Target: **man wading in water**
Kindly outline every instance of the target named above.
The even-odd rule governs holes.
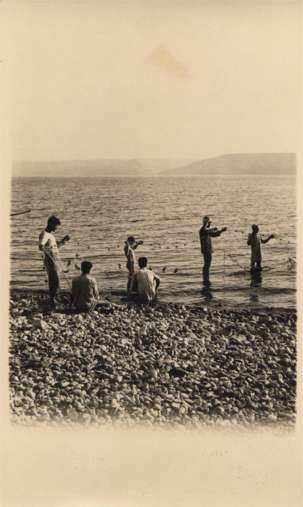
[[[55,308],[55,298],[60,285],[59,272],[60,274],[60,261],[58,248],[65,244],[70,238],[68,235],[58,242],[53,234],[61,223],[59,219],[55,216],[50,216],[47,222],[47,227],[41,233],[39,237],[39,250],[44,253],[44,266],[47,272],[49,289],[50,303],[52,308]]]
[[[224,232],[228,229],[224,227],[220,230],[215,227],[210,229],[211,222],[208,216],[204,216],[203,219],[203,224],[200,229],[199,233],[201,248],[201,252],[203,256],[204,260],[203,273],[203,284],[206,286],[210,286],[211,284],[209,280],[209,272],[211,264],[212,258],[212,243],[211,238],[220,236]]]
[[[259,233],[259,228],[257,224],[252,224],[252,233],[249,233],[247,242],[248,246],[251,246],[251,271],[261,271],[262,269],[261,262],[262,264],[261,244],[267,243],[270,239],[275,238],[273,234],[269,235],[266,239],[262,239]]]

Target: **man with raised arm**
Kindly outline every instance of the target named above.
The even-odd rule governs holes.
[[[264,244],[274,238],[274,234],[270,234],[267,238],[263,239],[259,233],[259,229],[258,225],[254,224],[252,226],[252,232],[248,234],[247,244],[251,247],[251,271],[260,270],[261,272],[262,268],[261,263],[262,263],[261,244]]]
[[[199,231],[199,235],[201,248],[201,252],[203,256],[204,261],[203,270],[203,285],[210,286],[209,276],[209,272],[211,264],[212,258],[212,240],[211,238],[220,236],[224,232],[228,229],[225,227],[218,229],[216,227],[210,228],[211,222],[209,216],[204,216],[203,219],[202,226]]]
[[[143,244],[143,241],[136,241],[135,237],[133,236],[129,236],[125,242],[124,249],[124,253],[127,259],[127,261],[126,266],[128,271],[127,292],[128,297],[129,295],[133,277],[135,273],[135,265],[136,261],[135,250],[138,246]]]
[[[55,216],[50,216],[48,219],[46,228],[41,233],[39,237],[39,249],[44,255],[43,262],[48,276],[49,294],[51,307],[55,309],[55,298],[60,285],[60,276],[59,278],[60,269],[59,248],[65,244],[70,238],[68,235],[59,241],[56,240],[54,233],[61,224],[59,218]]]

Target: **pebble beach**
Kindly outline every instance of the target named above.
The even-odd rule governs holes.
[[[296,389],[296,309],[236,308],[206,305],[158,304],[151,307],[140,307],[130,304],[112,304],[110,308],[99,309],[87,314],[67,313],[63,294],[61,307],[55,312],[49,313],[45,307],[45,294],[31,291],[12,291],[10,298],[10,348],[9,371],[11,415],[14,422],[25,424],[73,424],[100,425],[117,422],[129,425],[143,424],[164,426],[173,425],[196,427],[210,424],[259,426],[278,425],[292,428],[295,422]]]

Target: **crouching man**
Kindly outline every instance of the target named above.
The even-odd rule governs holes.
[[[99,295],[98,287],[95,278],[90,275],[90,272],[93,266],[92,262],[86,261],[81,262],[81,275],[76,277],[72,281],[72,295],[71,304],[76,310],[80,312],[84,312],[91,311],[96,305],[98,303]]]
[[[148,304],[155,300],[157,293],[158,288],[160,284],[160,279],[151,269],[147,268],[148,261],[146,257],[141,257],[138,259],[139,269],[135,274],[132,281],[131,290],[135,292],[137,296],[137,300],[139,303]]]

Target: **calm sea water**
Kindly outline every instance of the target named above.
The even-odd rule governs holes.
[[[137,256],[147,255],[151,267],[161,276],[161,299],[167,301],[196,302],[211,298],[235,304],[253,304],[288,307],[295,305],[295,290],[296,276],[287,259],[296,257],[296,217],[295,178],[290,177],[204,177],[195,179],[171,178],[88,178],[17,178],[12,181],[12,209],[17,211],[28,207],[32,209],[31,213],[11,218],[11,282],[13,287],[43,288],[47,286],[37,243],[39,234],[44,227],[48,216],[54,213],[60,217],[62,224],[56,235],[59,239],[68,233],[72,240],[61,249],[62,263],[69,271],[62,277],[62,287],[68,288],[71,279],[79,273],[77,267],[83,259],[93,260],[94,266],[93,272],[101,288],[116,295],[125,290],[127,277],[123,248],[126,237],[131,234],[145,242],[137,251]],[[211,273],[212,286],[210,293],[201,293],[201,271],[202,263],[198,233],[201,223],[201,217],[206,214],[210,215],[214,226],[228,226],[228,231],[213,240],[214,252]],[[258,223],[263,234],[275,233],[278,237],[263,246],[263,266],[262,280],[252,281],[248,271],[250,254],[246,241],[252,223]],[[67,260],[72,260],[71,265],[67,268]]]

